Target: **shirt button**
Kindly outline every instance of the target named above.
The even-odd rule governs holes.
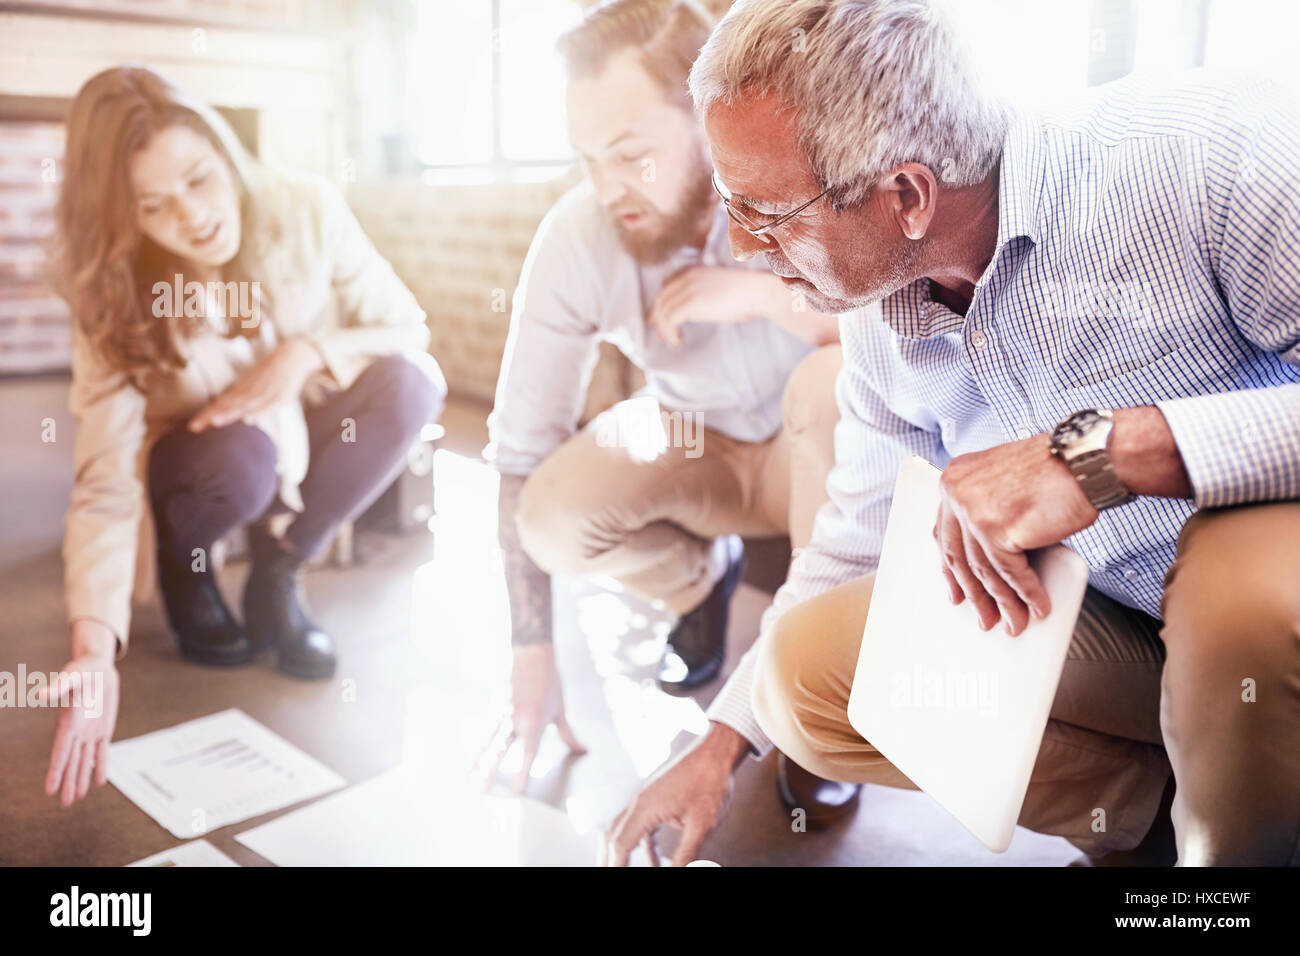
[[[970,340],[974,347],[981,350],[987,347],[988,339],[986,335],[981,330],[976,330],[971,333]]]
[[[1123,577],[1130,582],[1136,581],[1141,577],[1141,573],[1135,568],[1129,567],[1124,569],[1123,573]]]
[[[1028,439],[1034,434],[1034,430],[1026,425],[1021,425],[1016,430],[1016,435],[1021,439]]]

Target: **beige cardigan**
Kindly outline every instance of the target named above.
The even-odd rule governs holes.
[[[325,179],[280,175],[291,226],[299,230],[304,271],[301,281],[281,293],[275,322],[262,321],[257,339],[228,338],[213,329],[186,342],[187,366],[141,393],[120,373],[108,368],[81,334],[75,330],[70,408],[76,420],[75,479],[64,535],[65,595],[68,619],[89,618],[104,622],[118,637],[121,657],[128,643],[131,602],[149,599],[156,584],[154,530],[143,476],[153,441],[200,410],[285,337],[303,336],[313,341],[324,357],[328,375],[310,383],[304,394],[324,394],[323,385],[347,388],[375,355],[425,352],[429,338],[424,311],[362,231],[337,189]],[[308,442],[302,404],[290,401],[257,421],[276,445],[281,500],[300,511],[298,485],[307,470]]]

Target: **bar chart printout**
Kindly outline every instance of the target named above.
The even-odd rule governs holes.
[[[345,785],[341,777],[238,709],[230,709],[111,745],[109,781],[141,809],[179,838],[189,838],[321,795]]]

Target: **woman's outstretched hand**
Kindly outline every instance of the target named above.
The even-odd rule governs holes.
[[[43,701],[59,707],[55,736],[45,786],[46,795],[60,794],[62,806],[69,806],[88,792],[93,771],[96,784],[102,786],[107,782],[109,744],[113,735],[119,703],[119,677],[114,663],[117,641],[111,629],[97,621],[81,618],[72,624],[73,658],[59,671],[57,684],[41,689]]]

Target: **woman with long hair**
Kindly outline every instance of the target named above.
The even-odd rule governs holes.
[[[340,523],[362,510],[400,470],[421,428],[440,413],[447,388],[428,353],[425,313],[363,233],[338,192],[327,180],[279,171],[252,158],[220,115],[145,67],[123,66],[100,72],[81,87],[69,114],[64,182],[57,207],[51,279],[71,307],[74,349],[71,409],[76,419],[75,482],[64,537],[65,591],[73,654],[63,673],[103,677],[102,707],[61,709],[45,790],[69,804],[86,793],[92,776],[104,784],[118,700],[116,662],[127,648],[132,596],[149,594],[153,569],[169,623],[185,658],[214,667],[246,664],[264,647],[274,650],[278,669],[300,678],[327,678],[335,669],[334,641],[309,618],[301,597],[302,565],[326,544]],[[244,593],[242,621],[224,602],[209,565],[212,544],[244,524],[249,526],[251,569]]]

